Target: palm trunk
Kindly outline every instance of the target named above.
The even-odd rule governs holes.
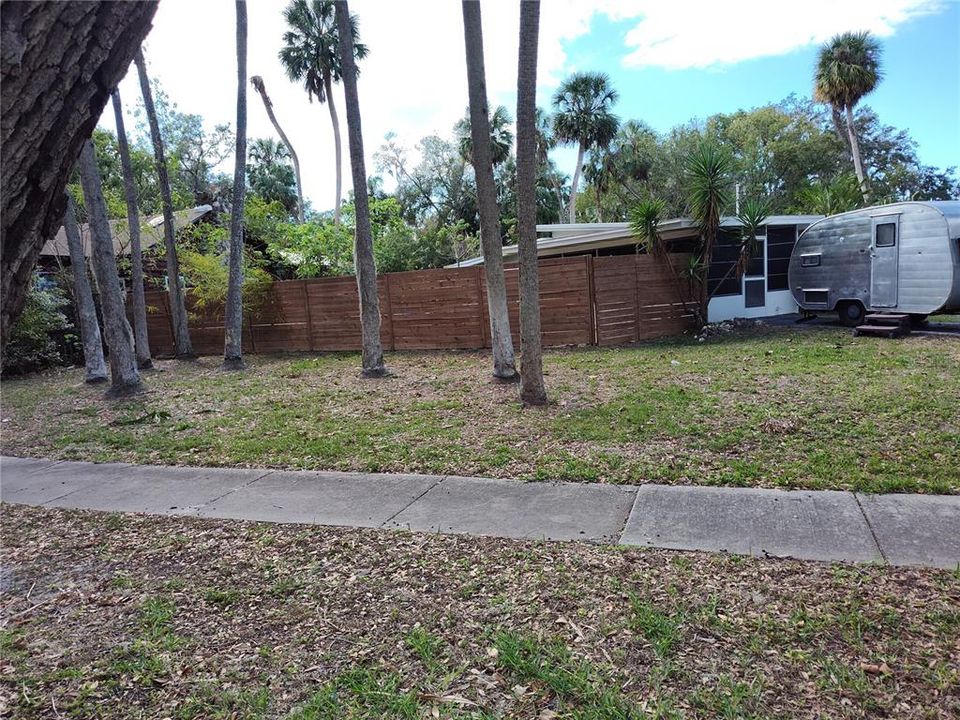
[[[569,223],[574,224],[576,221],[576,203],[578,187],[585,150],[584,144],[580,143],[578,149],[578,155],[577,162],[572,180],[571,191],[569,202]]]
[[[546,405],[547,399],[543,376],[538,257],[536,231],[536,181],[538,169],[536,127],[536,84],[540,4],[538,0],[528,0],[520,4],[520,41],[519,45],[517,111],[517,176],[519,285],[520,289],[521,401],[529,405]]]
[[[193,351],[189,330],[183,290],[180,285],[179,265],[175,241],[175,231],[172,198],[164,150],[143,53],[140,49],[135,57],[143,99],[145,112],[149,123],[162,201],[168,287],[174,338],[175,356],[180,359],[191,359],[196,357]]]
[[[67,192],[67,204],[63,221],[70,257],[75,299],[80,326],[85,364],[85,382],[90,383],[106,382],[107,378],[107,369],[103,354],[102,342],[96,310],[88,276],[82,242],[76,218],[75,206],[72,198]]]
[[[335,148],[335,162],[336,196],[334,211],[334,221],[335,225],[340,225],[341,214],[340,210],[342,194],[342,153],[339,123],[332,92],[332,84],[330,72],[324,71],[324,82],[325,92],[333,129]],[[352,44],[352,35],[350,39]]]
[[[247,69],[247,17],[245,0],[236,0],[236,37],[238,89],[237,94],[237,118],[235,164],[230,231],[228,285],[225,312],[225,339],[223,369],[228,370],[239,370],[244,368],[242,353],[242,293],[243,271],[243,220],[246,178],[245,174],[247,135],[246,79]]]
[[[510,328],[503,267],[502,246],[495,180],[493,175],[491,146],[484,63],[480,3],[476,0],[462,0],[469,97],[472,152],[476,182],[482,246],[484,258],[495,377],[508,380],[516,379],[514,352]]]
[[[852,107],[847,106],[846,111],[846,122],[854,168],[865,204],[870,205],[870,196],[868,183],[863,168],[858,139],[855,127]]]
[[[359,101],[357,86],[357,74],[348,3],[344,0],[339,0],[335,3],[339,42],[339,47],[347,117],[347,125],[355,208],[355,235],[354,256],[358,286],[362,334],[362,372],[365,377],[380,377],[386,374],[380,335],[381,318],[379,309],[378,286],[370,220]],[[333,101],[328,91],[328,103]]]
[[[112,96],[119,151],[123,175],[130,243],[132,300],[136,357],[138,368],[149,369],[153,367],[149,343],[146,312],[137,191],[135,186],[131,161],[127,139],[125,132],[121,102],[118,89],[114,89]]]
[[[850,148],[849,139],[845,130],[845,125],[842,110],[835,105],[830,104],[832,126],[835,134],[838,139],[847,151],[850,152]]]
[[[294,166],[297,187],[298,205],[298,223],[303,224],[305,220],[304,215],[304,206],[300,166],[297,154],[288,138],[275,117],[272,102],[266,91],[262,78],[254,75],[251,82],[260,95],[270,120],[288,151]]]
[[[126,318],[123,295],[121,290],[105,201],[103,197],[100,177],[92,142],[88,140],[81,150],[79,165],[84,196],[89,216],[89,225],[91,236],[91,254],[93,269],[100,293],[105,335],[109,352],[109,359],[112,381],[108,395],[118,397],[138,392],[143,389],[137,368],[132,331]]]

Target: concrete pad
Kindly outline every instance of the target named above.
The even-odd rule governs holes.
[[[719,551],[760,556],[777,556],[817,560],[866,562],[883,560],[853,494],[835,491],[791,491],[737,488],[642,486],[622,537],[621,543],[676,549]]]
[[[9,462],[5,457],[2,463],[3,473],[0,489],[0,497],[4,501],[9,502],[40,505],[52,501],[126,471],[133,466],[125,464],[102,464],[86,462],[55,462],[47,461]]]
[[[201,506],[233,491],[267,474],[269,470],[115,465],[97,465],[102,471],[96,482],[86,482],[72,492],[43,504],[49,507],[55,507],[149,513],[165,515],[195,515]],[[93,474],[93,469],[84,469],[89,474]]]
[[[387,523],[384,527],[448,533],[461,533],[512,538],[531,538],[557,540],[615,541],[622,529],[634,498],[635,487],[565,483],[528,483],[516,481],[461,477],[449,477]]]
[[[378,527],[439,481],[439,477],[416,475],[371,475],[351,473],[317,472],[277,472],[263,478],[202,508],[199,516],[207,517],[359,527]]]
[[[954,569],[960,565],[960,496],[940,496],[905,494],[870,495],[858,494],[861,506],[887,560],[894,565],[933,566]]]

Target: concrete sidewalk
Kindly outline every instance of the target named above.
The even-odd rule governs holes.
[[[806,491],[649,485],[639,487],[568,483],[535,483],[467,477],[196,468],[62,462],[0,457],[0,499],[5,502],[55,507],[437,532],[553,540],[574,540],[829,561],[871,562],[956,568],[960,562],[960,496],[867,495],[833,491]]]

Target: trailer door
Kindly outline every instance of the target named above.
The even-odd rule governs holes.
[[[896,307],[898,303],[898,266],[899,240],[899,215],[888,215],[872,218],[873,240],[871,250],[871,287],[870,306],[879,308]]]

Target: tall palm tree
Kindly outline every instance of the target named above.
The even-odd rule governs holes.
[[[700,300],[697,321],[702,325],[706,323],[709,298],[708,289],[708,273],[712,258],[713,249],[720,231],[721,216],[724,208],[730,205],[733,161],[728,152],[714,141],[709,139],[702,139],[685,159],[685,177],[688,200],[692,216],[698,223],[701,241],[700,254],[697,260]]]
[[[237,119],[235,161],[229,247],[227,296],[225,306],[225,335],[223,369],[228,370],[240,370],[244,368],[242,353],[242,292],[243,270],[243,217],[246,181],[247,108],[246,103],[247,69],[247,23],[246,0],[236,0],[236,42],[238,87],[237,92]]]
[[[137,192],[135,184],[131,158],[125,129],[119,89],[113,89],[112,98],[117,134],[118,147],[121,163],[125,195],[130,243],[132,299],[136,358],[139,370],[153,368],[147,326],[142,256]]]
[[[880,66],[880,44],[867,32],[847,32],[835,36],[820,48],[814,80],[814,95],[816,100],[830,104],[835,117],[840,112],[845,114],[848,138],[855,171],[865,203],[869,204],[869,190],[867,178],[864,170],[855,126],[853,109],[859,101],[876,87],[882,76]]]
[[[536,231],[537,194],[536,185],[539,167],[536,96],[536,86],[540,4],[539,0],[528,0],[520,3],[520,35],[518,64],[517,119],[517,176],[519,284],[520,288],[521,401],[530,405],[546,405],[547,397],[543,379],[538,257]]]
[[[500,105],[489,118],[492,161],[494,168],[509,159],[514,139],[510,127],[512,120],[506,107]],[[455,124],[455,132],[459,151],[464,160],[472,164],[472,143],[469,107],[465,115]]]
[[[114,251],[112,236],[97,163],[92,141],[87,140],[82,147],[79,162],[81,181],[85,202],[89,215],[89,225],[91,236],[91,257],[94,274],[100,294],[105,336],[109,352],[109,361],[111,373],[111,386],[107,394],[112,397],[119,397],[141,392],[143,388],[136,362],[133,334],[126,317]]]
[[[611,107],[619,97],[606,74],[585,72],[573,74],[562,83],[553,96],[553,103],[556,110],[554,118],[554,133],[559,143],[576,143],[578,147],[578,157],[573,176],[569,205],[569,223],[576,222],[576,197],[585,152],[592,148],[604,148],[615,137],[619,124],[618,118],[611,113]]]
[[[290,141],[277,120],[273,110],[273,104],[266,90],[262,77],[254,75],[251,79],[251,83],[260,96],[270,120],[286,148],[292,161],[296,178],[296,186],[298,202],[297,209],[297,217],[300,224],[304,223],[304,206],[299,159]]]
[[[339,122],[332,93],[332,85],[342,79],[342,64],[338,51],[338,31],[333,0],[292,0],[283,13],[289,28],[283,35],[284,47],[280,50],[279,57],[289,78],[294,81],[302,81],[311,101],[316,98],[319,103],[328,105],[333,129],[335,149],[336,195],[334,210],[334,222],[339,225],[342,190],[342,154]],[[358,24],[354,15],[348,24],[353,44],[353,56],[356,60],[363,59],[368,53],[367,47],[359,42]]]
[[[341,63],[347,118],[348,139],[354,194],[355,220],[355,234],[354,253],[359,295],[362,339],[362,372],[365,377],[380,377],[386,374],[380,334],[381,317],[379,307],[377,274],[374,256],[364,155],[360,110],[357,85],[356,50],[354,43],[358,22],[357,17],[350,15],[347,0],[337,0],[335,14],[337,27],[339,58]]]
[[[195,357],[190,336],[183,289],[180,284],[179,263],[175,241],[175,232],[172,196],[164,148],[144,57],[142,49],[137,52],[135,58],[146,116],[149,124],[162,203],[169,301],[173,328],[175,355],[181,359],[191,359]]]
[[[76,217],[75,205],[71,195],[66,193],[66,208],[63,221],[71,263],[77,309],[85,362],[85,383],[101,383],[107,381],[107,370],[104,358],[100,330],[95,305],[89,280],[81,236]]]
[[[477,197],[486,279],[495,378],[512,381],[517,377],[512,339],[510,330],[503,264],[497,191],[493,173],[492,153],[485,76],[480,3],[476,0],[463,0],[462,5],[469,98],[473,164],[476,178]]]

